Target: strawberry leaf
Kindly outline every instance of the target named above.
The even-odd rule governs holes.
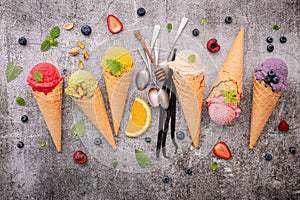
[[[229,92],[228,92],[225,90],[220,90],[220,94],[225,97],[224,98],[225,103],[229,103],[238,104],[238,100],[236,96],[236,92],[237,94],[236,90],[232,90]]]

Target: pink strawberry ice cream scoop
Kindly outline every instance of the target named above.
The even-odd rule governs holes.
[[[225,102],[225,97],[221,95],[209,99],[207,102],[208,110],[210,116],[213,121],[219,124],[226,125],[230,123],[234,118],[238,117],[238,116],[241,111],[236,104],[230,102],[228,103]]]
[[[275,92],[283,91],[287,89],[288,85],[287,78],[288,74],[288,70],[287,66],[281,59],[275,58],[269,58],[262,63],[256,68],[255,69],[255,75],[257,80],[261,80],[265,81],[266,88],[267,87],[272,87],[272,90]]]
[[[43,92],[46,94],[50,92],[59,84],[62,79],[63,81],[63,77],[61,77],[59,72],[57,68],[53,65],[49,63],[44,62],[36,65],[32,68],[29,75],[27,79],[28,84],[32,87],[33,91]]]

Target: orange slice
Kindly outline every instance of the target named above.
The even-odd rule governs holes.
[[[125,136],[130,137],[137,137],[141,135],[146,132],[146,131],[149,127],[151,122],[152,116],[150,107],[147,102],[143,99],[139,97],[136,97],[133,105],[132,108],[126,131]]]

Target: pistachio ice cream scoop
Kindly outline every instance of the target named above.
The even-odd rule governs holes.
[[[69,95],[78,99],[84,96],[91,97],[93,96],[98,85],[98,81],[97,80],[90,72],[83,70],[79,70],[72,74],[68,82],[68,86],[65,90],[65,93]]]

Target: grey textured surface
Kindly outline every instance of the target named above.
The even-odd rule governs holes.
[[[193,1],[100,1],[91,0],[85,1],[72,0],[60,1],[50,1],[34,0],[30,1],[0,0],[0,136],[0,199],[296,199],[300,199],[299,122],[300,107],[299,103],[300,81],[299,59],[300,5],[298,0],[291,1],[283,0],[274,2],[265,0]],[[107,49],[115,45],[122,45],[131,50],[136,66],[133,77],[142,65],[136,50],[139,45],[133,36],[132,30],[140,29],[145,37],[150,39],[152,29],[156,23],[164,28],[170,21],[174,27],[170,35],[163,29],[159,38],[165,41],[162,51],[166,53],[168,49],[167,42],[173,38],[182,16],[188,17],[189,21],[177,46],[178,50],[191,48],[198,49],[205,63],[207,78],[205,96],[213,82],[240,27],[245,27],[244,96],[241,102],[242,114],[228,126],[219,126],[210,121],[206,107],[203,107],[201,130],[200,149],[190,148],[190,139],[181,142],[182,147],[179,154],[173,155],[172,145],[168,145],[168,154],[170,159],[152,157],[155,148],[158,110],[153,108],[153,122],[145,135],[138,139],[130,139],[123,136],[128,117],[122,121],[121,134],[117,139],[118,151],[114,153],[105,144],[97,149],[92,140],[99,134],[68,96],[63,96],[63,153],[57,153],[41,114],[28,86],[25,81],[30,69],[39,62],[44,61],[50,62],[57,66],[66,80],[77,68],[77,59],[68,55],[67,50],[75,46],[78,40],[84,41],[91,58],[86,62],[86,69],[98,77],[101,89],[105,95],[104,79],[98,63]],[[278,57],[284,60],[289,68],[289,89],[283,93],[254,150],[248,150],[251,106],[252,80],[253,68],[269,57]],[[50,28],[58,24],[62,28],[58,46],[45,53],[39,52],[40,44],[48,33]],[[233,158],[227,161],[216,158],[212,151],[213,145],[220,140],[227,142],[233,154]],[[106,28],[106,18],[108,14],[115,14],[124,23],[124,30],[118,35],[111,35]],[[10,83],[6,83],[5,68],[7,61],[23,66],[24,70],[17,79]],[[144,169],[139,168],[132,153],[135,148],[143,149],[151,158],[151,164]],[[81,139],[71,136],[70,129],[80,118],[85,120],[87,127],[86,134]],[[222,49],[219,53],[212,55],[205,50],[206,41],[213,37],[218,39]],[[83,150],[89,157],[89,162],[81,167],[73,162],[73,152],[79,149]],[[136,91],[133,83],[130,88],[124,116],[128,116],[134,95],[145,97],[145,93]],[[280,119],[287,119],[293,129],[283,133],[276,130]],[[179,105],[177,130],[186,130],[186,125]],[[265,40],[267,36],[273,36],[275,49],[271,54],[266,51],[267,44]],[[91,36],[85,37],[80,32],[80,27],[88,23],[93,29]],[[26,99],[26,107],[16,106],[15,99],[18,95]],[[70,21],[75,23],[74,29],[68,32],[62,29],[63,24]],[[144,7],[148,13],[142,18],[136,15],[137,7]],[[21,46],[16,42],[20,36],[25,36],[28,41],[27,46]],[[217,171],[210,170],[209,166],[214,160],[220,166]],[[223,22],[226,15],[233,16],[233,23],[228,25]],[[119,165],[116,170],[111,167],[111,159],[119,159]],[[195,28],[199,28],[201,34],[196,39],[190,32]],[[21,123],[20,118],[24,113],[30,117],[28,123]],[[169,185],[161,182],[163,175],[168,175],[171,179]],[[283,34],[289,39],[286,44],[279,43],[279,38]],[[290,146],[294,146],[298,149],[294,156],[287,151]],[[193,171],[192,175],[186,175],[183,170],[187,167],[192,167]],[[24,149],[18,149],[15,144],[20,140],[25,143]],[[264,158],[265,153],[271,153],[274,159],[268,162]],[[152,136],[152,143],[148,145],[144,141],[144,136]],[[47,141],[46,147],[40,147],[38,142],[43,139]],[[205,16],[208,20],[203,26],[198,22]],[[280,25],[280,31],[271,30],[274,24]],[[161,59],[165,56],[162,52]]]

